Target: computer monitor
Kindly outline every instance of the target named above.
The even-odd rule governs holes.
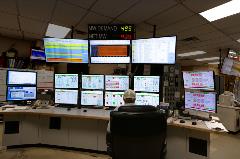
[[[103,91],[81,91],[81,105],[84,106],[103,106]]]
[[[37,93],[37,89],[36,87],[32,87],[18,86],[8,86],[7,89],[7,101],[21,101],[36,100]]]
[[[135,104],[138,105],[147,105],[158,106],[159,104],[159,94],[153,93],[136,93],[136,99]]]
[[[216,93],[214,92],[197,92],[185,91],[185,109],[189,109],[199,111],[211,113],[215,113],[216,111]]]
[[[95,89],[99,90],[103,90],[104,88],[104,75],[82,75],[82,89],[86,89],[95,90],[93,89],[97,90]]]
[[[44,43],[46,58],[46,62],[57,62],[76,63],[88,63],[88,40],[72,39],[67,39],[49,38],[44,38]]]
[[[113,90],[124,91],[129,89],[129,76],[124,76],[110,75],[106,75],[105,78],[105,90]]]
[[[46,56],[44,51],[43,50],[39,50],[33,49],[32,48],[31,53],[30,59],[35,60],[44,60],[45,61],[46,60]]]
[[[90,49],[91,63],[130,63],[130,44],[131,44],[130,40],[90,40]]]
[[[214,72],[212,71],[183,71],[184,88],[187,89],[199,89],[210,90],[214,90]]]
[[[78,103],[78,90],[74,90],[60,89],[55,89],[55,103],[58,104],[74,105],[77,105]]]
[[[24,71],[11,71],[9,70],[7,74],[7,85],[36,85],[37,81],[37,74],[36,72]]]
[[[115,107],[119,106],[124,105],[124,101],[123,98],[124,92],[112,92],[106,91],[105,94],[105,106],[110,107]]]
[[[159,92],[160,84],[160,76],[134,76],[134,91],[152,92]]]
[[[132,63],[139,63],[158,64],[175,64],[176,58],[176,36],[174,36],[170,37],[153,38],[147,39],[141,39],[133,40],[132,43]]]
[[[78,74],[55,74],[55,88],[70,88],[74,89],[75,87],[77,90],[78,86]]]

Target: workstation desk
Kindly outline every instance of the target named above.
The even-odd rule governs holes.
[[[107,151],[106,138],[106,133],[107,127],[110,117],[110,110],[96,109],[90,109],[84,108],[80,109],[74,108],[68,111],[66,108],[51,108],[49,109],[36,109],[22,110],[0,111],[3,116],[4,122],[3,147],[4,146],[29,145],[38,144],[60,146],[100,151]],[[179,159],[179,157],[186,159],[193,159],[197,158],[206,159],[211,158],[210,153],[210,133],[224,133],[209,129],[207,127],[203,121],[198,121],[196,125],[192,125],[190,120],[182,123],[172,118],[168,118],[167,141],[167,159]]]

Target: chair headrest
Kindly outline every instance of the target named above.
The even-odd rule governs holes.
[[[137,106],[134,105],[130,106],[123,106],[119,107],[118,112],[154,112],[158,110],[156,107],[148,105],[141,106]]]

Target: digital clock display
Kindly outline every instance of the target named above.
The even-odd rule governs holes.
[[[100,25],[95,24],[91,25],[88,25],[88,36],[89,40],[134,40],[136,36],[135,35],[135,26],[131,24],[127,24],[109,25]]]

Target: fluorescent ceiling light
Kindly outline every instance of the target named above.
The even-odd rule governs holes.
[[[206,61],[215,60],[219,60],[221,58],[217,57],[211,57],[207,58],[195,59],[197,61]]]
[[[236,41],[240,43],[240,39],[239,39]]]
[[[213,65],[217,65],[221,63],[219,62],[211,62],[207,64]]]
[[[71,29],[69,28],[64,27],[62,26],[51,24],[49,24],[45,35],[49,37],[60,38],[65,38],[67,34],[68,34]]]
[[[176,56],[183,57],[192,56],[199,55],[207,53],[203,51],[192,51],[194,52],[190,52],[179,54]]]
[[[203,12],[199,13],[201,15],[209,21],[211,22],[216,20],[236,14],[240,12],[240,0],[233,0],[228,2],[213,8]]]

